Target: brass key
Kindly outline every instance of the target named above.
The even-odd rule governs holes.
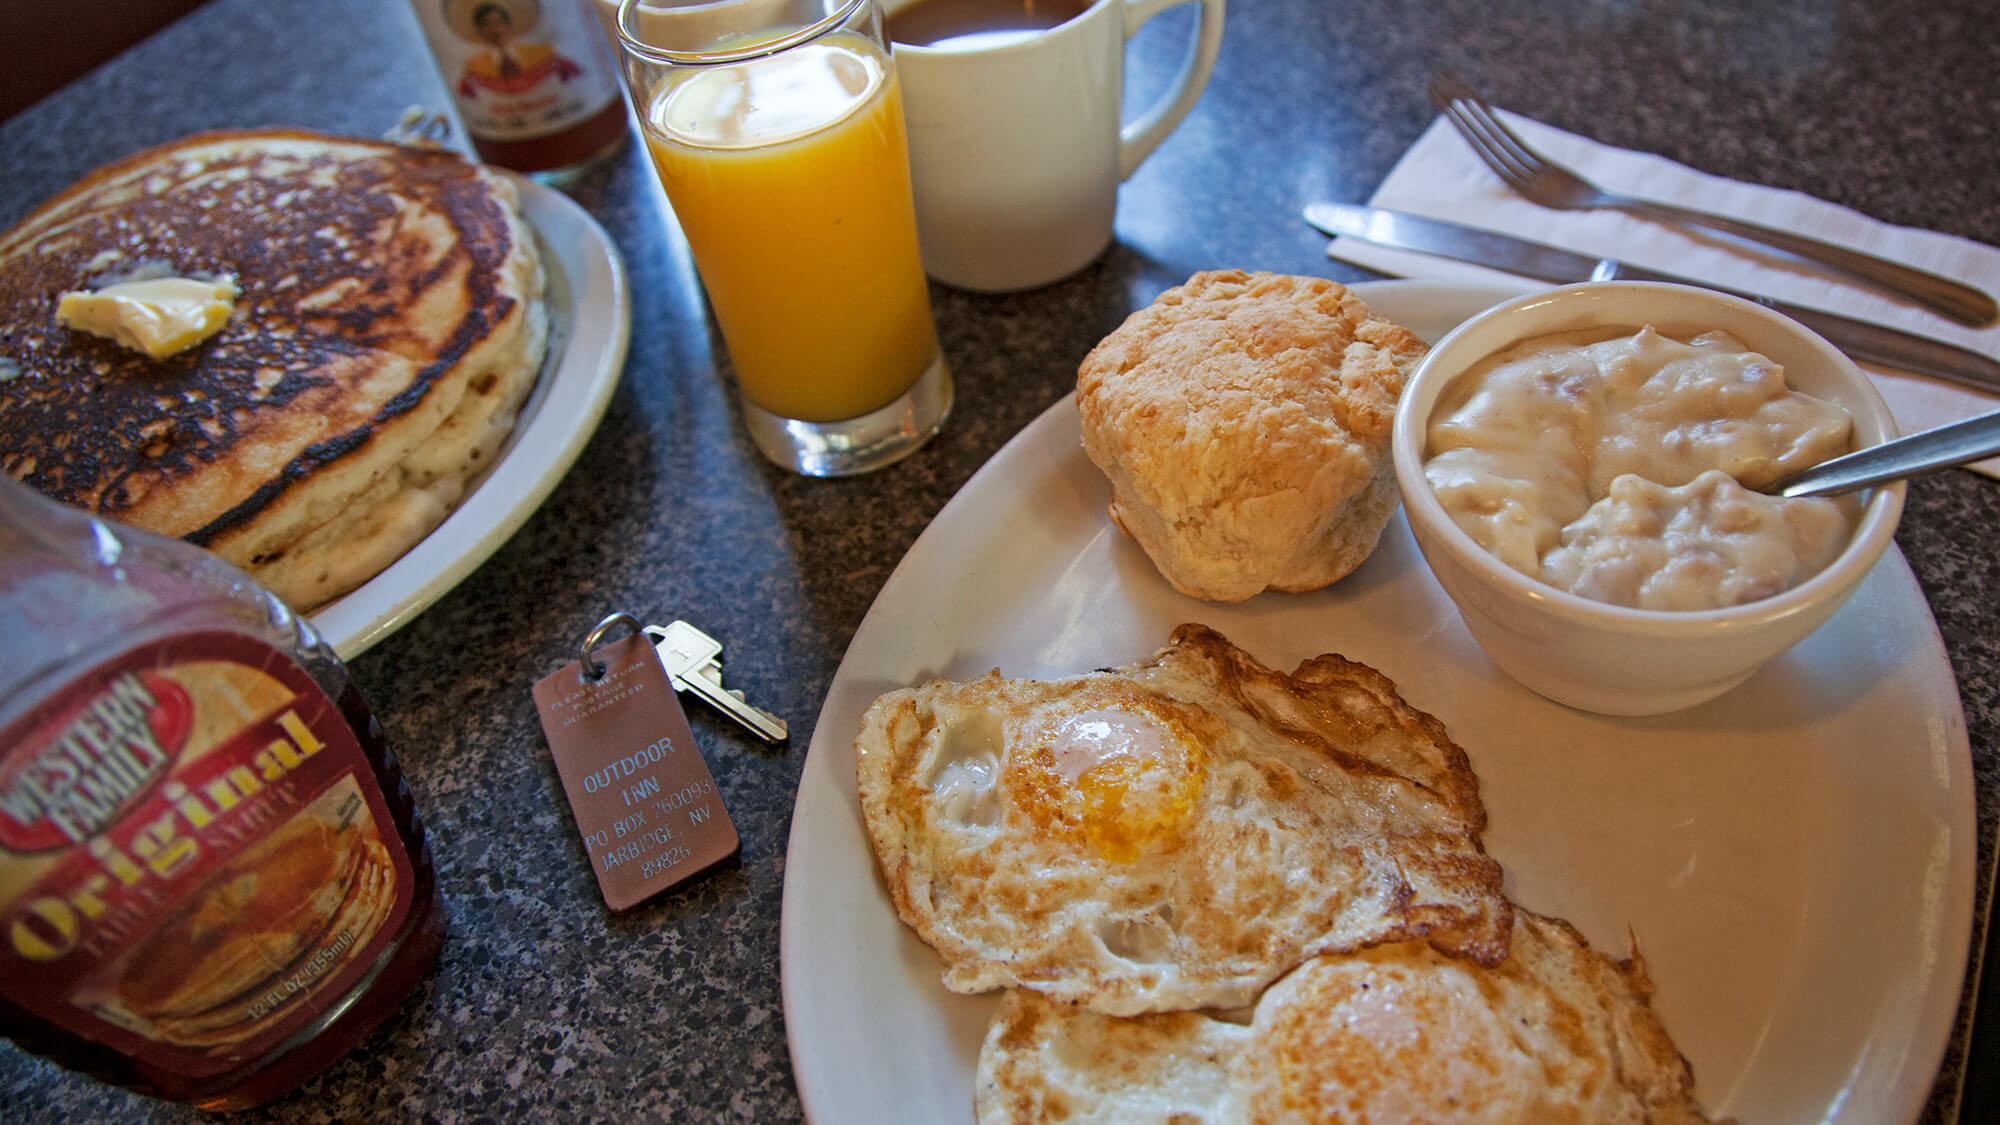
[[[789,735],[786,721],[746,702],[742,692],[723,687],[721,676],[721,643],[687,622],[676,620],[666,627],[646,626],[643,631],[652,641],[676,690],[694,693],[764,740],[770,742],[784,741]]]

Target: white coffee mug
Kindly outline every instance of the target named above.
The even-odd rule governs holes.
[[[1024,289],[1055,282],[1089,265],[1112,239],[1117,188],[1188,114],[1208,81],[1220,46],[1226,0],[1095,0],[1085,12],[1059,26],[991,46],[921,47],[895,43],[893,49],[904,98],[920,244],[926,270],[934,279],[960,288],[992,292]],[[1168,8],[1193,1],[1203,5],[1197,37],[1171,88],[1129,124],[1121,123],[1125,44],[1148,19]],[[892,14],[916,0],[881,0],[884,11]]]

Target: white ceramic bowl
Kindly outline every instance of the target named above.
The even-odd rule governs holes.
[[[1688,707],[1725,693],[1822,624],[1843,604],[1891,544],[1905,495],[1902,483],[1871,491],[1849,546],[1828,568],[1789,592],[1737,607],[1697,612],[1642,610],[1599,603],[1544,584],[1507,566],[1455,525],[1428,485],[1423,470],[1428,422],[1445,388],[1477,362],[1521,340],[1591,327],[1636,329],[1648,324],[1677,339],[1720,328],[1782,365],[1793,389],[1840,403],[1853,416],[1857,449],[1896,436],[1893,418],[1866,374],[1816,333],[1757,304],[1693,287],[1630,282],[1601,282],[1564,287],[1512,299],[1470,319],[1439,341],[1413,374],[1399,403],[1391,447],[1408,521],[1422,553],[1482,648],[1503,671],[1547,698],[1584,710],[1615,715],[1659,714]]]

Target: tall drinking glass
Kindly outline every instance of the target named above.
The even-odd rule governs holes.
[[[874,0],[720,0],[672,6],[655,0],[622,0],[616,24],[633,104],[661,180],[685,234],[734,368],[747,428],[759,449],[777,464],[814,477],[865,472],[902,458],[934,435],[952,405],[951,381],[937,341],[917,242],[900,88]]]

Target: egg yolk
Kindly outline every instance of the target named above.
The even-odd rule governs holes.
[[[1200,745],[1174,715],[1147,700],[1129,699],[1112,706],[1036,715],[1015,724],[1008,736],[1008,771],[1015,804],[1040,827],[1091,848],[1104,860],[1130,864],[1151,848],[1169,842],[1191,813],[1200,790],[1203,763]]]

